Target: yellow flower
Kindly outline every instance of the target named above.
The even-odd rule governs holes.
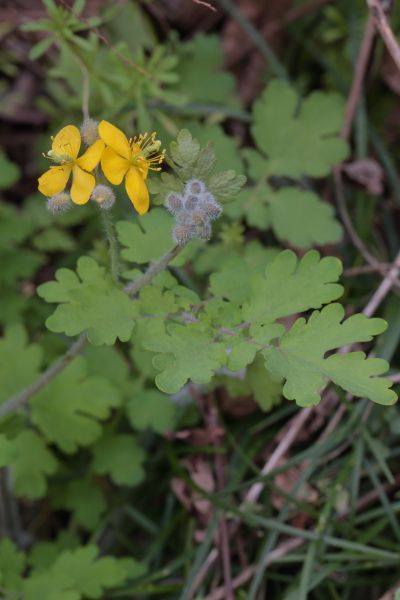
[[[104,142],[106,146],[101,158],[101,165],[105,176],[113,185],[119,185],[125,177],[125,185],[127,193],[133,205],[139,214],[147,213],[149,206],[149,193],[145,182],[149,170],[161,170],[157,166],[164,160],[164,153],[157,154],[161,144],[156,138],[156,134],[143,134],[129,141],[122,131],[110,123],[104,120],[99,123],[98,129],[100,137]]]
[[[72,201],[76,204],[84,204],[88,202],[95,185],[95,177],[90,173],[99,163],[104,147],[104,141],[98,140],[90,146],[82,156],[78,157],[81,144],[81,136],[78,128],[73,125],[68,125],[59,131],[52,140],[52,149],[48,153],[48,157],[59,165],[53,166],[38,179],[38,188],[41,193],[48,197],[54,196],[64,190],[72,172],[72,184],[70,192]]]

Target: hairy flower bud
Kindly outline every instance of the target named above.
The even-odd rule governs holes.
[[[195,209],[199,202],[199,197],[193,194],[191,194],[185,198],[185,209],[190,210],[191,210]]]
[[[209,240],[211,236],[212,231],[210,223],[208,221],[204,221],[203,223],[195,227],[193,231],[193,237],[195,237],[200,239]]]
[[[109,210],[113,206],[115,202],[115,196],[113,190],[109,186],[100,184],[95,187],[90,198],[97,203],[101,209],[105,210]]]
[[[199,194],[205,191],[205,185],[203,181],[195,179],[192,179],[187,182],[185,186],[185,194]]]
[[[60,214],[66,212],[72,208],[73,204],[71,200],[70,195],[66,192],[62,192],[47,199],[47,209],[54,214]]]
[[[220,217],[222,212],[222,208],[220,204],[216,201],[213,195],[208,192],[204,197],[203,204],[202,202],[202,207],[209,219],[214,220]]]
[[[185,222],[181,222],[176,224],[173,230],[173,238],[176,244],[180,245],[184,245],[194,237],[193,232],[193,226]]]
[[[99,139],[98,126],[98,122],[90,118],[86,118],[83,122],[81,126],[81,135],[84,142],[89,146]]]
[[[194,225],[200,225],[206,221],[208,221],[208,217],[206,212],[200,207],[193,211],[191,215],[191,220]]]
[[[172,192],[167,195],[165,202],[165,205],[168,210],[171,214],[176,215],[182,210],[183,206],[183,199],[178,193]]]

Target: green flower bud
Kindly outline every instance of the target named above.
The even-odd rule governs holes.
[[[96,201],[100,208],[104,210],[108,210],[114,205],[115,201],[115,196],[113,190],[109,186],[100,184],[95,187],[93,191],[91,196],[91,200]]]
[[[60,214],[66,212],[72,208],[73,204],[71,200],[70,195],[66,192],[62,192],[47,199],[47,208],[51,213],[56,214]]]
[[[90,118],[86,118],[83,122],[81,126],[81,135],[84,142],[89,146],[99,139],[98,126],[98,122]]]

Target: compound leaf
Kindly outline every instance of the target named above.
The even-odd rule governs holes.
[[[320,393],[329,379],[350,393],[359,396],[364,397],[381,404],[390,405],[396,401],[397,395],[390,389],[392,382],[388,379],[377,377],[389,369],[386,360],[375,358],[367,358],[363,352],[354,352],[339,354],[333,354],[325,358],[326,352],[354,343],[370,341],[372,337],[384,331],[387,323],[381,319],[369,319],[361,314],[356,314],[344,321],[344,308],[336,303],[325,307],[320,311],[314,311],[308,321],[303,318],[298,319],[290,330],[280,338],[278,347],[264,350],[267,368],[274,374],[287,380],[282,390],[287,399],[294,400],[301,406],[308,406],[316,404],[320,401]]]
[[[52,489],[52,502],[55,508],[63,508],[72,512],[76,524],[85,529],[91,531],[95,530],[107,506],[101,487],[94,481],[88,478],[73,481]],[[90,497],[90,502],[87,501]]]
[[[112,408],[119,405],[120,399],[116,390],[105,378],[88,376],[86,362],[83,357],[78,357],[42,391],[31,399],[32,415],[32,420],[38,427],[49,442],[53,442],[66,453],[74,453],[81,446],[88,446],[101,436],[102,428],[99,421],[108,417]]]
[[[85,331],[89,341],[95,345],[114,344],[117,337],[122,341],[129,341],[134,323],[135,307],[126,294],[118,288],[112,277],[90,257],[81,257],[77,264],[77,274],[69,269],[59,269],[56,274],[56,281],[46,283],[38,287],[38,294],[48,302],[53,303],[60,303],[53,314],[47,319],[46,324],[49,330],[57,333],[64,332],[71,337]]]
[[[292,245],[302,248],[307,248],[316,244],[320,245],[339,242],[342,236],[342,227],[334,217],[334,212],[331,205],[320,200],[316,194],[290,187],[282,189],[273,194],[270,199],[270,215],[272,228],[279,239],[289,241]]]
[[[326,176],[332,166],[344,160],[348,153],[348,144],[337,135],[341,127],[344,111],[344,102],[341,96],[333,93],[313,92],[298,108],[299,102],[296,92],[284,81],[272,81],[255,104],[253,114],[252,135],[258,146],[269,158],[269,173],[297,178],[306,175],[314,177]]]
[[[142,464],[145,456],[143,451],[132,434],[107,434],[102,438],[92,447],[93,459],[92,467],[95,472],[103,475],[108,473],[115,484],[132,486],[136,485],[142,481],[144,477],[144,472]]]
[[[32,499],[36,499],[42,497],[46,492],[47,487],[46,482],[46,476],[52,475],[58,469],[58,464],[53,454],[47,447],[42,438],[35,432],[31,430],[26,430],[17,435],[14,439],[9,441],[9,460],[7,461],[12,470],[14,483],[14,489],[17,496],[25,496]]]
[[[174,426],[176,409],[168,396],[156,390],[137,387],[130,396],[126,405],[126,409],[129,421],[133,427],[139,430],[151,429],[159,433],[163,433],[172,430]]]
[[[73,550],[64,551],[57,559],[46,573],[33,574],[24,584],[24,600],[55,600],[79,600],[83,598],[95,599],[103,597],[104,590],[121,585],[131,575],[132,563],[138,564],[134,561],[123,559],[118,559],[109,556],[98,558],[98,548],[93,544]]]
[[[4,539],[0,541],[0,590],[8,592],[10,598],[19,596],[15,593],[20,589],[22,580],[22,574],[25,564],[25,555],[21,552],[18,551],[14,543],[9,539]]]
[[[321,259],[319,253],[314,250],[309,251],[299,261],[293,251],[285,250],[278,255],[272,262],[268,264],[263,275],[259,274],[255,275],[250,283],[249,298],[244,304],[243,309],[244,320],[256,324],[266,324],[274,322],[276,319],[319,307],[336,299],[341,295],[343,290],[342,286],[336,283],[341,273],[342,268],[339,260],[333,257],[325,257]]]
[[[125,221],[118,222],[116,226],[119,240],[124,247],[122,251],[122,257],[129,261],[143,264],[160,257],[173,247],[172,235],[172,217],[163,209],[157,208],[138,218],[136,223]]]
[[[0,403],[5,401],[16,392],[28,385],[38,376],[42,357],[42,350],[37,344],[28,344],[28,338],[25,329],[20,325],[10,325],[6,330],[4,335],[0,340]],[[10,359],[15,356],[14,360]]]
[[[155,320],[147,328],[147,335],[143,343],[145,349],[160,353],[154,357],[153,364],[161,373],[156,376],[156,384],[159,389],[167,393],[176,393],[189,379],[195,383],[207,383],[211,379],[213,372],[226,362],[226,357],[223,344],[216,343],[213,338],[213,332],[206,331],[201,324],[171,324],[165,327],[161,321]]]

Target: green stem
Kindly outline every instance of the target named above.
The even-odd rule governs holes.
[[[110,267],[111,272],[115,280],[118,281],[120,272],[120,262],[118,242],[116,237],[114,224],[111,216],[109,210],[101,210],[101,216],[105,234],[108,244]]]
[[[183,246],[177,245],[168,252],[156,262],[152,263],[145,272],[140,278],[130,283],[124,288],[124,292],[128,294],[130,297],[134,297],[138,292],[142,288],[146,286],[153,278],[166,268],[168,264],[172,261],[183,248]]]
[[[24,407],[33,395],[37,393],[42,389],[70,364],[71,361],[83,351],[87,344],[87,340],[86,333],[82,333],[70,347],[63,356],[60,357],[33,382],[25,388],[10,398],[0,406],[0,418],[11,414]],[[153,278],[166,268],[171,260],[182,250],[184,246],[176,246],[157,261],[150,265],[140,278],[130,283],[124,288],[124,292],[132,298],[145,286],[151,282]]]

